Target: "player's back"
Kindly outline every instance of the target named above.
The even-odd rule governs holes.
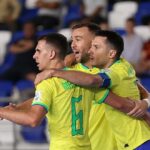
[[[62,79],[56,78],[51,78],[53,79],[48,79],[41,82],[37,87],[37,92],[39,88],[40,89],[40,93],[42,93],[43,97],[40,101],[41,105],[45,107],[48,111],[47,116],[49,125],[50,139],[50,150],[91,150],[91,146],[90,141],[88,134],[89,116],[91,105],[91,103],[94,98],[94,94],[91,90],[82,88],[78,86],[72,84]],[[35,104],[37,103],[36,101]]]

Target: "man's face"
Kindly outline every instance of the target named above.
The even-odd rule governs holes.
[[[107,63],[108,63],[109,59],[109,51],[107,43],[107,41],[106,37],[97,36],[97,38],[96,36],[92,42],[92,45],[90,51],[89,50],[91,61],[93,66],[95,66],[99,68],[104,68]]]
[[[23,28],[23,30],[25,37],[30,39],[31,38],[35,35],[35,31],[36,33],[34,25],[30,23],[26,23]]]
[[[38,67],[40,71],[43,70],[48,69],[48,65],[50,64],[50,58],[49,60],[50,53],[51,49],[50,51],[50,47],[48,44],[47,45],[45,40],[40,40],[37,45],[35,50],[36,50],[34,55],[33,56],[33,57],[35,60],[37,64],[37,68]]]
[[[129,33],[133,33],[134,31],[134,26],[135,26],[133,22],[131,21],[127,21],[125,25],[127,33],[128,32]]]
[[[81,27],[83,28],[74,29],[72,33],[72,42],[71,46],[77,62],[86,63],[88,60],[89,62],[89,54],[88,52],[91,46],[92,39],[94,38],[94,35],[89,31],[87,27]]]

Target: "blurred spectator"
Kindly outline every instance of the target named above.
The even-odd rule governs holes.
[[[69,11],[74,11],[81,15],[81,17],[84,13],[84,5],[83,0],[65,0],[67,1],[66,5],[67,3],[67,8],[68,6],[70,10],[72,8],[75,10],[71,10]]]
[[[66,11],[64,15],[63,22],[63,27],[69,27],[72,22],[76,20],[81,19],[85,17],[84,14],[84,7],[83,0],[64,0],[64,4],[65,4]]]
[[[0,68],[2,63],[3,64],[4,63],[5,55],[7,51],[7,46],[10,41],[11,41],[12,33],[13,32],[6,30],[8,31],[3,30],[1,31],[0,32]]]
[[[92,18],[98,18],[102,16],[106,16],[107,4],[107,0],[83,0],[85,7],[85,15]]]
[[[144,43],[144,46],[143,50],[144,54],[144,58],[145,60],[149,60],[150,62],[150,38],[148,41]]]
[[[44,29],[48,29],[58,26],[60,22],[61,9],[61,5],[62,1],[60,0],[35,0],[35,5],[38,9],[38,16],[35,18],[33,20],[38,28],[43,28],[40,30]]]
[[[138,76],[142,77],[149,76],[150,78],[150,39],[144,43],[143,52],[142,50],[141,60],[138,67],[137,68],[137,72]]]
[[[109,24],[107,18],[106,20],[105,18],[101,20],[99,24],[100,28],[103,30],[110,30]]]
[[[9,30],[14,31],[16,28],[16,20],[17,20],[20,13],[20,3],[16,0],[0,0],[0,30]]]
[[[124,43],[124,50],[122,54],[122,56],[128,60],[135,68],[136,70],[136,67],[138,64],[140,60],[142,48],[143,46],[143,41],[141,37],[134,32],[135,22],[134,18],[128,18],[126,21],[125,27],[126,33],[123,37]]]
[[[21,79],[25,79],[34,80],[35,76],[37,72],[37,68],[35,63],[32,57],[33,57],[34,51],[35,51],[36,39],[36,30],[34,24],[31,22],[26,22],[23,27],[23,31],[24,35],[23,38],[22,38],[15,42],[11,44],[10,45],[9,49],[11,53],[15,55],[15,60],[13,64],[12,63],[12,67],[3,74],[0,75],[0,79],[2,79],[11,80],[15,82]]]

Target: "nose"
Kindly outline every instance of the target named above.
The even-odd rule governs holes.
[[[36,59],[36,51],[33,56],[33,59]]]
[[[71,48],[74,49],[75,47],[76,46],[74,41],[72,40],[71,44]]]
[[[88,51],[88,52],[91,56],[92,52],[93,54],[92,50],[92,46]]]

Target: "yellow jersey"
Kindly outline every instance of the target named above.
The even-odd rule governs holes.
[[[110,124],[116,139],[118,148],[120,150],[132,150],[136,148],[146,141],[150,139],[150,128],[146,123],[145,121],[130,117],[123,113],[111,107],[112,106],[105,105],[106,111],[105,109],[106,116]],[[139,100],[140,98],[139,91],[137,86],[135,72],[133,68],[125,59],[122,58],[117,61],[111,66],[107,69],[106,70],[102,70],[101,72],[105,72],[111,80],[110,88],[112,92],[122,97],[129,97],[135,100]]]
[[[90,113],[89,124],[89,135],[91,143],[92,150],[117,150],[117,146],[115,138],[110,127],[109,123],[106,118],[105,113],[105,105],[104,103],[102,104],[95,103],[95,101],[93,101]],[[100,72],[100,69],[99,69],[95,67],[91,69],[90,69],[82,64],[80,63],[73,66],[71,67],[77,70],[88,73],[92,74],[96,74]],[[104,100],[107,94],[105,92],[105,95],[102,95],[101,100]]]
[[[102,97],[98,94],[100,90],[91,90],[87,88],[83,88],[73,84],[65,80],[58,78],[54,78],[48,79],[43,81],[39,84],[36,87],[36,92],[32,105],[39,105],[43,107],[47,110],[47,116],[50,135],[50,150],[91,150],[91,145],[90,140],[88,135],[90,110],[92,101],[94,99],[101,100],[97,97]]]

